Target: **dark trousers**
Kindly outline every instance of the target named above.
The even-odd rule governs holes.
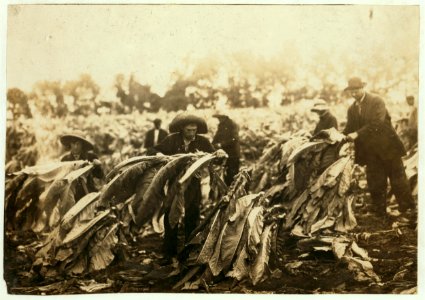
[[[239,171],[240,164],[240,160],[239,157],[229,157],[226,162],[224,180],[227,186],[230,186],[233,181],[234,177]]]
[[[199,179],[193,178],[184,195],[185,199],[185,208],[184,225],[185,239],[187,239],[191,233],[196,227],[198,223],[200,216],[200,206],[202,198],[201,188],[201,184]],[[164,251],[165,255],[171,257],[176,255],[178,251],[178,240],[179,226],[177,225],[173,229],[169,223],[169,216],[170,210],[168,207],[165,211],[164,220]]]
[[[397,158],[392,160],[382,160],[376,155],[370,155],[366,165],[366,173],[368,186],[374,207],[375,212],[381,215],[386,215],[387,185],[389,180],[396,199],[398,203],[400,212],[404,212],[410,208],[414,208],[414,200],[412,196],[408,180],[406,176],[405,169],[401,158]]]

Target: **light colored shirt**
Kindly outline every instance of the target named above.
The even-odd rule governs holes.
[[[154,132],[154,138],[153,143],[155,146],[158,142],[159,133],[159,129],[155,129]]]

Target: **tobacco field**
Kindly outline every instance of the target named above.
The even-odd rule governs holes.
[[[164,129],[177,113],[167,111],[81,116],[69,115],[64,118],[37,116],[7,121],[4,212],[4,276],[9,294],[38,295],[104,293],[228,293],[312,294],[331,293],[417,294],[417,227],[395,221],[389,226],[370,213],[371,201],[367,189],[364,169],[354,164],[352,145],[344,142],[344,136],[333,128],[313,137],[310,133],[318,120],[300,102],[272,110],[268,108],[234,108],[228,111],[229,116],[239,124],[242,156],[241,170],[229,187],[222,180],[223,165],[216,162],[216,154],[199,153],[168,156],[146,156],[143,147],[144,136],[156,117],[162,118]],[[201,223],[192,234],[190,241],[184,243],[184,234],[179,235],[179,252],[182,259],[166,265],[161,264],[163,233],[163,206],[172,207],[168,220],[173,227],[180,223],[184,214],[184,192],[193,176],[202,176],[202,192]],[[106,177],[96,182],[99,191],[88,194],[76,203],[74,198],[75,182],[86,178],[94,165],[85,161],[59,162],[64,150],[59,141],[59,135],[74,129],[83,130],[94,143]],[[417,201],[418,152],[417,147],[410,150],[404,161],[414,196]],[[217,126],[212,109],[203,109],[196,112],[206,119],[209,129],[207,137],[211,139]],[[348,103],[331,106],[343,129]],[[397,205],[389,192],[390,215],[397,215]]]

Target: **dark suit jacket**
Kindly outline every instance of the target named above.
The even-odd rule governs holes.
[[[152,155],[158,152],[162,153],[166,155],[172,155],[180,153],[196,152],[196,150],[210,153],[216,151],[212,145],[206,137],[200,135],[196,135],[195,140],[190,143],[187,151],[185,151],[183,137],[181,133],[174,133],[169,135],[163,140],[158,144],[153,147],[149,148],[146,155]]]
[[[154,130],[156,129],[150,129],[150,130],[146,132],[145,140],[144,142],[144,146],[145,148],[149,148],[155,146],[154,143]],[[168,132],[167,131],[163,129],[159,129],[158,142],[157,140],[158,145],[168,134]]]
[[[354,132],[358,132],[358,138],[354,141],[355,147],[356,163],[363,165],[367,164],[369,158],[373,156],[372,154],[378,155],[382,160],[390,160],[404,156],[406,152],[402,143],[391,123],[391,119],[383,101],[379,96],[373,94],[367,93],[361,105],[361,113],[359,113],[359,105],[355,102],[349,107],[347,117],[347,123],[343,133],[348,134]]]
[[[221,120],[219,124],[215,135],[213,139],[213,144],[220,143],[223,150],[231,157],[240,157],[240,151],[239,132],[239,128],[237,124],[229,118]]]
[[[338,129],[338,124],[336,119],[329,111],[325,111],[320,117],[320,119],[316,126],[314,130],[313,135],[315,135],[321,131],[322,130],[324,130],[329,129],[333,127],[336,129]]]

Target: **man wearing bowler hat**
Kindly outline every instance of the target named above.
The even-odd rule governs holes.
[[[407,153],[401,141],[391,123],[391,119],[384,102],[382,98],[378,96],[365,91],[365,84],[359,77],[355,77],[348,80],[348,85],[345,89],[355,100],[353,104],[348,109],[346,126],[343,132],[347,137],[347,141],[354,142],[355,152],[355,162],[366,167],[366,171],[367,181],[373,205],[373,213],[384,220],[387,220],[388,216],[386,212],[387,184],[388,178],[399,206],[399,211],[402,213],[401,220],[408,221],[412,224],[416,221],[415,204],[410,189],[401,157]]]
[[[172,155],[180,153],[192,153],[197,151],[201,151],[210,153],[216,150],[206,137],[200,135],[208,132],[207,124],[204,119],[189,113],[182,113],[174,118],[169,127],[170,134],[161,142],[147,151],[148,155],[160,153],[167,155]],[[202,198],[200,177],[194,176],[184,194],[185,203],[184,230],[186,239],[190,236],[191,232],[195,229],[200,218],[200,207]],[[178,224],[173,229],[169,223],[169,219],[170,207],[166,207],[164,214],[164,264],[171,263],[173,258],[177,256],[178,234]],[[217,150],[217,157],[225,157],[226,153],[222,150]]]
[[[228,187],[232,182],[235,175],[239,172],[240,160],[239,126],[235,122],[226,115],[219,113],[212,115],[219,120],[219,122],[216,133],[213,139],[213,145],[219,149],[223,149],[227,153],[228,157],[226,161],[225,170],[224,180]]]
[[[71,150],[61,158],[61,161],[66,161],[85,160],[93,162],[94,166],[93,170],[87,177],[87,181],[86,183],[79,179],[76,186],[75,196],[75,200],[77,201],[87,194],[91,192],[96,192],[97,190],[94,183],[93,176],[97,178],[103,178],[104,175],[101,167],[101,163],[97,155],[93,151],[94,147],[92,143],[86,139],[83,132],[79,131],[75,131],[69,134],[65,134],[60,137],[60,141],[65,147],[65,148]]]

